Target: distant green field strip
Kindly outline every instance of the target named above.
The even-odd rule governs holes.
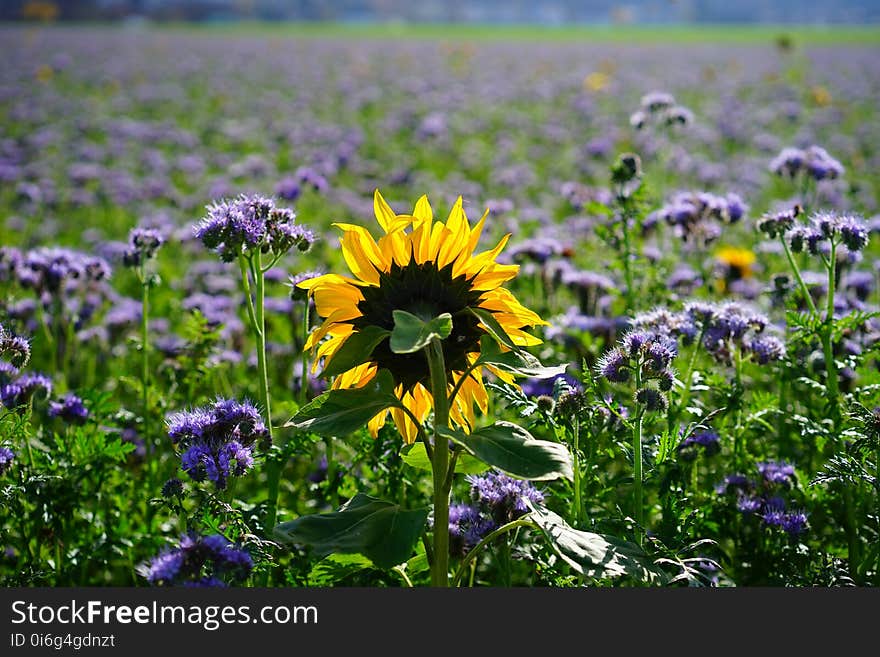
[[[620,43],[715,43],[738,44],[769,43],[784,35],[791,39],[795,45],[880,45],[880,25],[864,26],[833,26],[823,27],[779,25],[753,25],[587,26],[565,26],[561,27],[516,25],[440,24],[417,24],[279,23],[213,23],[196,25],[175,25],[171,28],[211,33],[261,34],[302,38],[424,39],[433,40],[554,41]]]
[[[124,29],[156,31],[188,32],[194,35],[208,35],[259,36],[276,38],[367,39],[470,41],[592,42],[598,43],[643,44],[769,44],[784,36],[796,46],[822,46],[831,45],[880,46],[880,25],[837,25],[833,26],[716,24],[694,25],[599,25],[537,26],[506,24],[436,24],[297,22],[274,23],[268,22],[218,22],[203,23],[167,23],[130,26],[108,23],[88,23],[60,24],[41,29]],[[0,28],[23,27],[20,23],[0,23]]]

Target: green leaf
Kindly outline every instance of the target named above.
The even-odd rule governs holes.
[[[520,351],[521,347],[517,346],[491,312],[483,308],[470,306],[467,308],[483,325],[490,335],[499,343],[515,351]]]
[[[308,575],[308,586],[329,586],[353,574],[373,567],[373,563],[365,556],[358,554],[331,554],[314,565]]]
[[[412,556],[414,545],[424,529],[429,509],[406,510],[394,504],[359,493],[336,512],[304,516],[277,526],[274,531],[275,537],[284,542],[310,546],[317,555],[324,556],[334,553],[360,554],[370,559],[378,568],[389,569],[406,561]]]
[[[432,471],[432,465],[426,451],[425,446],[422,442],[418,442],[411,445],[405,446],[400,452],[402,460],[411,467],[430,472]],[[479,474],[486,471],[489,466],[467,453],[461,453],[456,461],[455,472],[463,474]]]
[[[558,515],[546,509],[533,508],[530,517],[544,534],[556,554],[579,574],[597,579],[629,576],[639,581],[656,583],[662,580],[662,573],[648,562],[647,556],[638,545],[610,536],[578,530],[571,527]]]
[[[369,360],[372,353],[376,346],[382,342],[391,332],[378,326],[370,325],[363,329],[359,330],[346,339],[342,346],[331,358],[322,372],[320,377],[327,378],[341,374]]]
[[[469,434],[450,428],[438,428],[441,435],[462,445],[478,459],[515,477],[530,480],[550,480],[562,477],[574,479],[569,450],[563,444],[535,439],[524,427],[508,422],[497,422],[490,426],[479,429]]]
[[[502,370],[522,376],[541,378],[550,378],[564,374],[568,364],[558,366],[544,367],[536,357],[524,350],[520,349],[506,352],[502,352],[497,342],[489,336],[484,336],[480,342],[481,354],[476,364],[490,365]]]
[[[392,352],[402,354],[415,352],[421,350],[435,338],[444,339],[450,335],[453,327],[452,318],[449,313],[444,313],[427,322],[408,312],[401,310],[393,310],[394,328],[391,333],[390,346]]]
[[[393,377],[388,370],[379,370],[374,378],[362,388],[352,389],[331,390],[323,394],[304,406],[283,426],[307,430],[325,436],[341,436],[350,434],[363,426],[376,414],[389,407],[400,407],[401,403],[394,393]]]

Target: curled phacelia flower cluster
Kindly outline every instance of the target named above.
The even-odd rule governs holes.
[[[795,205],[791,208],[786,210],[764,214],[757,222],[757,227],[759,231],[771,238],[781,237],[794,227],[797,219],[804,212],[800,205]]]
[[[722,226],[740,221],[749,208],[737,194],[732,193],[722,196],[706,192],[681,192],[676,194],[663,206],[649,215],[646,220],[649,224],[661,221],[673,227],[678,237],[685,242],[705,246],[717,240],[722,233]]]
[[[52,382],[47,376],[37,373],[25,373],[9,383],[0,386],[0,401],[6,408],[13,409],[28,404],[37,392],[42,391],[48,396],[52,390]]]
[[[630,124],[639,131],[650,125],[666,126],[685,125],[691,124],[694,118],[693,114],[688,108],[677,104],[673,95],[663,92],[651,92],[641,97],[640,108],[630,116]]]
[[[793,465],[778,461],[766,461],[757,464],[758,478],[751,478],[741,474],[728,475],[716,488],[718,495],[731,495],[735,497],[737,509],[744,514],[758,518],[763,526],[779,528],[792,537],[797,537],[806,531],[808,525],[807,514],[802,510],[789,508],[785,496],[791,489],[796,481],[795,469]]]
[[[128,267],[138,267],[144,262],[154,257],[158,250],[164,242],[164,238],[160,232],[154,229],[146,228],[134,228],[129,235],[129,242],[123,254],[123,264]]]
[[[216,534],[202,537],[187,535],[182,538],[178,547],[164,551],[152,559],[142,571],[146,578],[151,584],[164,586],[209,587],[226,587],[233,581],[241,581],[247,578],[253,568],[253,560],[246,550],[238,548],[221,535]]]
[[[161,496],[166,499],[170,499],[180,497],[182,497],[184,493],[184,485],[182,480],[176,477],[174,477],[167,480],[163,485],[161,491]]]
[[[78,425],[84,424],[89,417],[89,413],[81,398],[72,393],[67,393],[61,400],[50,402],[48,413],[50,417],[57,417],[67,424]]]
[[[640,383],[635,392],[635,402],[650,411],[660,411],[665,409],[668,403],[665,394],[673,387],[675,374],[671,366],[673,360],[678,353],[676,341],[667,335],[657,332],[642,330],[633,330],[624,335],[619,344],[604,354],[597,365],[598,373],[610,382],[617,383],[625,383],[635,376]]]
[[[683,461],[694,461],[701,452],[705,457],[710,457],[720,452],[720,437],[717,432],[709,430],[705,430],[692,433],[682,440],[677,447],[678,455]]]
[[[26,365],[30,358],[30,344],[28,340],[9,331],[0,324],[0,384],[6,383],[12,378],[18,375],[20,368]]]
[[[6,473],[12,466],[16,454],[10,449],[6,447],[0,447],[0,476]]]
[[[453,554],[463,555],[493,530],[524,515],[529,509],[528,502],[536,506],[544,503],[544,495],[529,482],[516,479],[502,473],[493,471],[483,475],[471,475],[467,479],[470,484],[470,494],[471,502],[467,504],[460,503],[451,505],[449,516],[450,549]]]
[[[819,212],[812,215],[808,223],[795,225],[787,233],[786,238],[793,253],[800,253],[805,251],[812,255],[826,255],[830,253],[832,244],[837,245],[842,244],[851,253],[859,253],[867,246],[869,239],[869,230],[864,220],[858,217],[847,215],[839,215],[828,212]]]
[[[34,290],[39,296],[45,293],[56,295],[65,292],[68,285],[83,287],[108,279],[111,272],[109,264],[103,259],[65,248],[52,247],[54,248],[41,248],[22,254],[15,268],[15,278],[21,287]]]
[[[309,229],[295,223],[296,214],[290,209],[276,207],[274,199],[254,195],[250,196],[242,195],[234,199],[220,201],[208,207],[206,217],[195,227],[195,235],[205,246],[216,251],[224,262],[234,262],[239,256],[257,252],[272,253],[277,257],[295,247],[301,251],[307,251],[315,240],[315,236]]]
[[[682,311],[674,312],[664,309],[659,309],[637,315],[632,322],[635,329],[650,330],[677,339],[681,339],[683,344],[691,344],[701,336],[702,346],[720,363],[731,364],[736,351],[762,365],[783,359],[786,353],[785,345],[781,338],[769,332],[770,322],[766,316],[741,302],[727,302],[719,304],[699,301],[694,301],[686,304]]]
[[[181,468],[195,481],[200,482],[206,479],[212,481],[218,490],[225,489],[229,476],[243,476],[253,464],[254,442],[268,438],[268,431],[257,409],[248,402],[218,399],[213,405],[173,414],[168,418],[168,435],[181,451]]]
[[[803,175],[817,181],[822,180],[839,178],[844,174],[845,170],[842,164],[830,155],[825,149],[818,146],[813,145],[805,149],[786,147],[769,163],[769,169],[776,175],[793,179]]]

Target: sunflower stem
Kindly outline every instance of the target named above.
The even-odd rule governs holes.
[[[425,348],[429,367],[434,405],[434,444],[432,466],[434,493],[434,559],[431,565],[431,576],[432,586],[441,587],[449,587],[448,565],[449,561],[449,489],[446,484],[449,467],[449,445],[447,439],[441,435],[440,429],[448,427],[449,419],[449,410],[447,378],[444,356],[441,341],[435,337]]]

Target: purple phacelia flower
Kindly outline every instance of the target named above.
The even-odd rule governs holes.
[[[253,569],[253,562],[248,552],[233,545],[225,537],[218,535],[199,537],[190,534],[182,537],[178,547],[162,552],[151,560],[141,571],[151,584],[170,586],[176,585],[193,586],[228,586],[227,580],[244,580]]]
[[[72,393],[67,393],[62,400],[50,402],[48,413],[50,417],[57,417],[69,424],[84,424],[90,415],[84,404],[82,399]]]
[[[529,509],[528,502],[537,505],[543,504],[544,498],[543,494],[529,482],[517,479],[500,472],[491,472],[485,475],[471,475],[466,478],[471,486],[471,498],[476,503],[499,525],[509,522],[525,514]]]
[[[0,477],[10,469],[15,458],[15,453],[10,449],[6,447],[0,447]]]

